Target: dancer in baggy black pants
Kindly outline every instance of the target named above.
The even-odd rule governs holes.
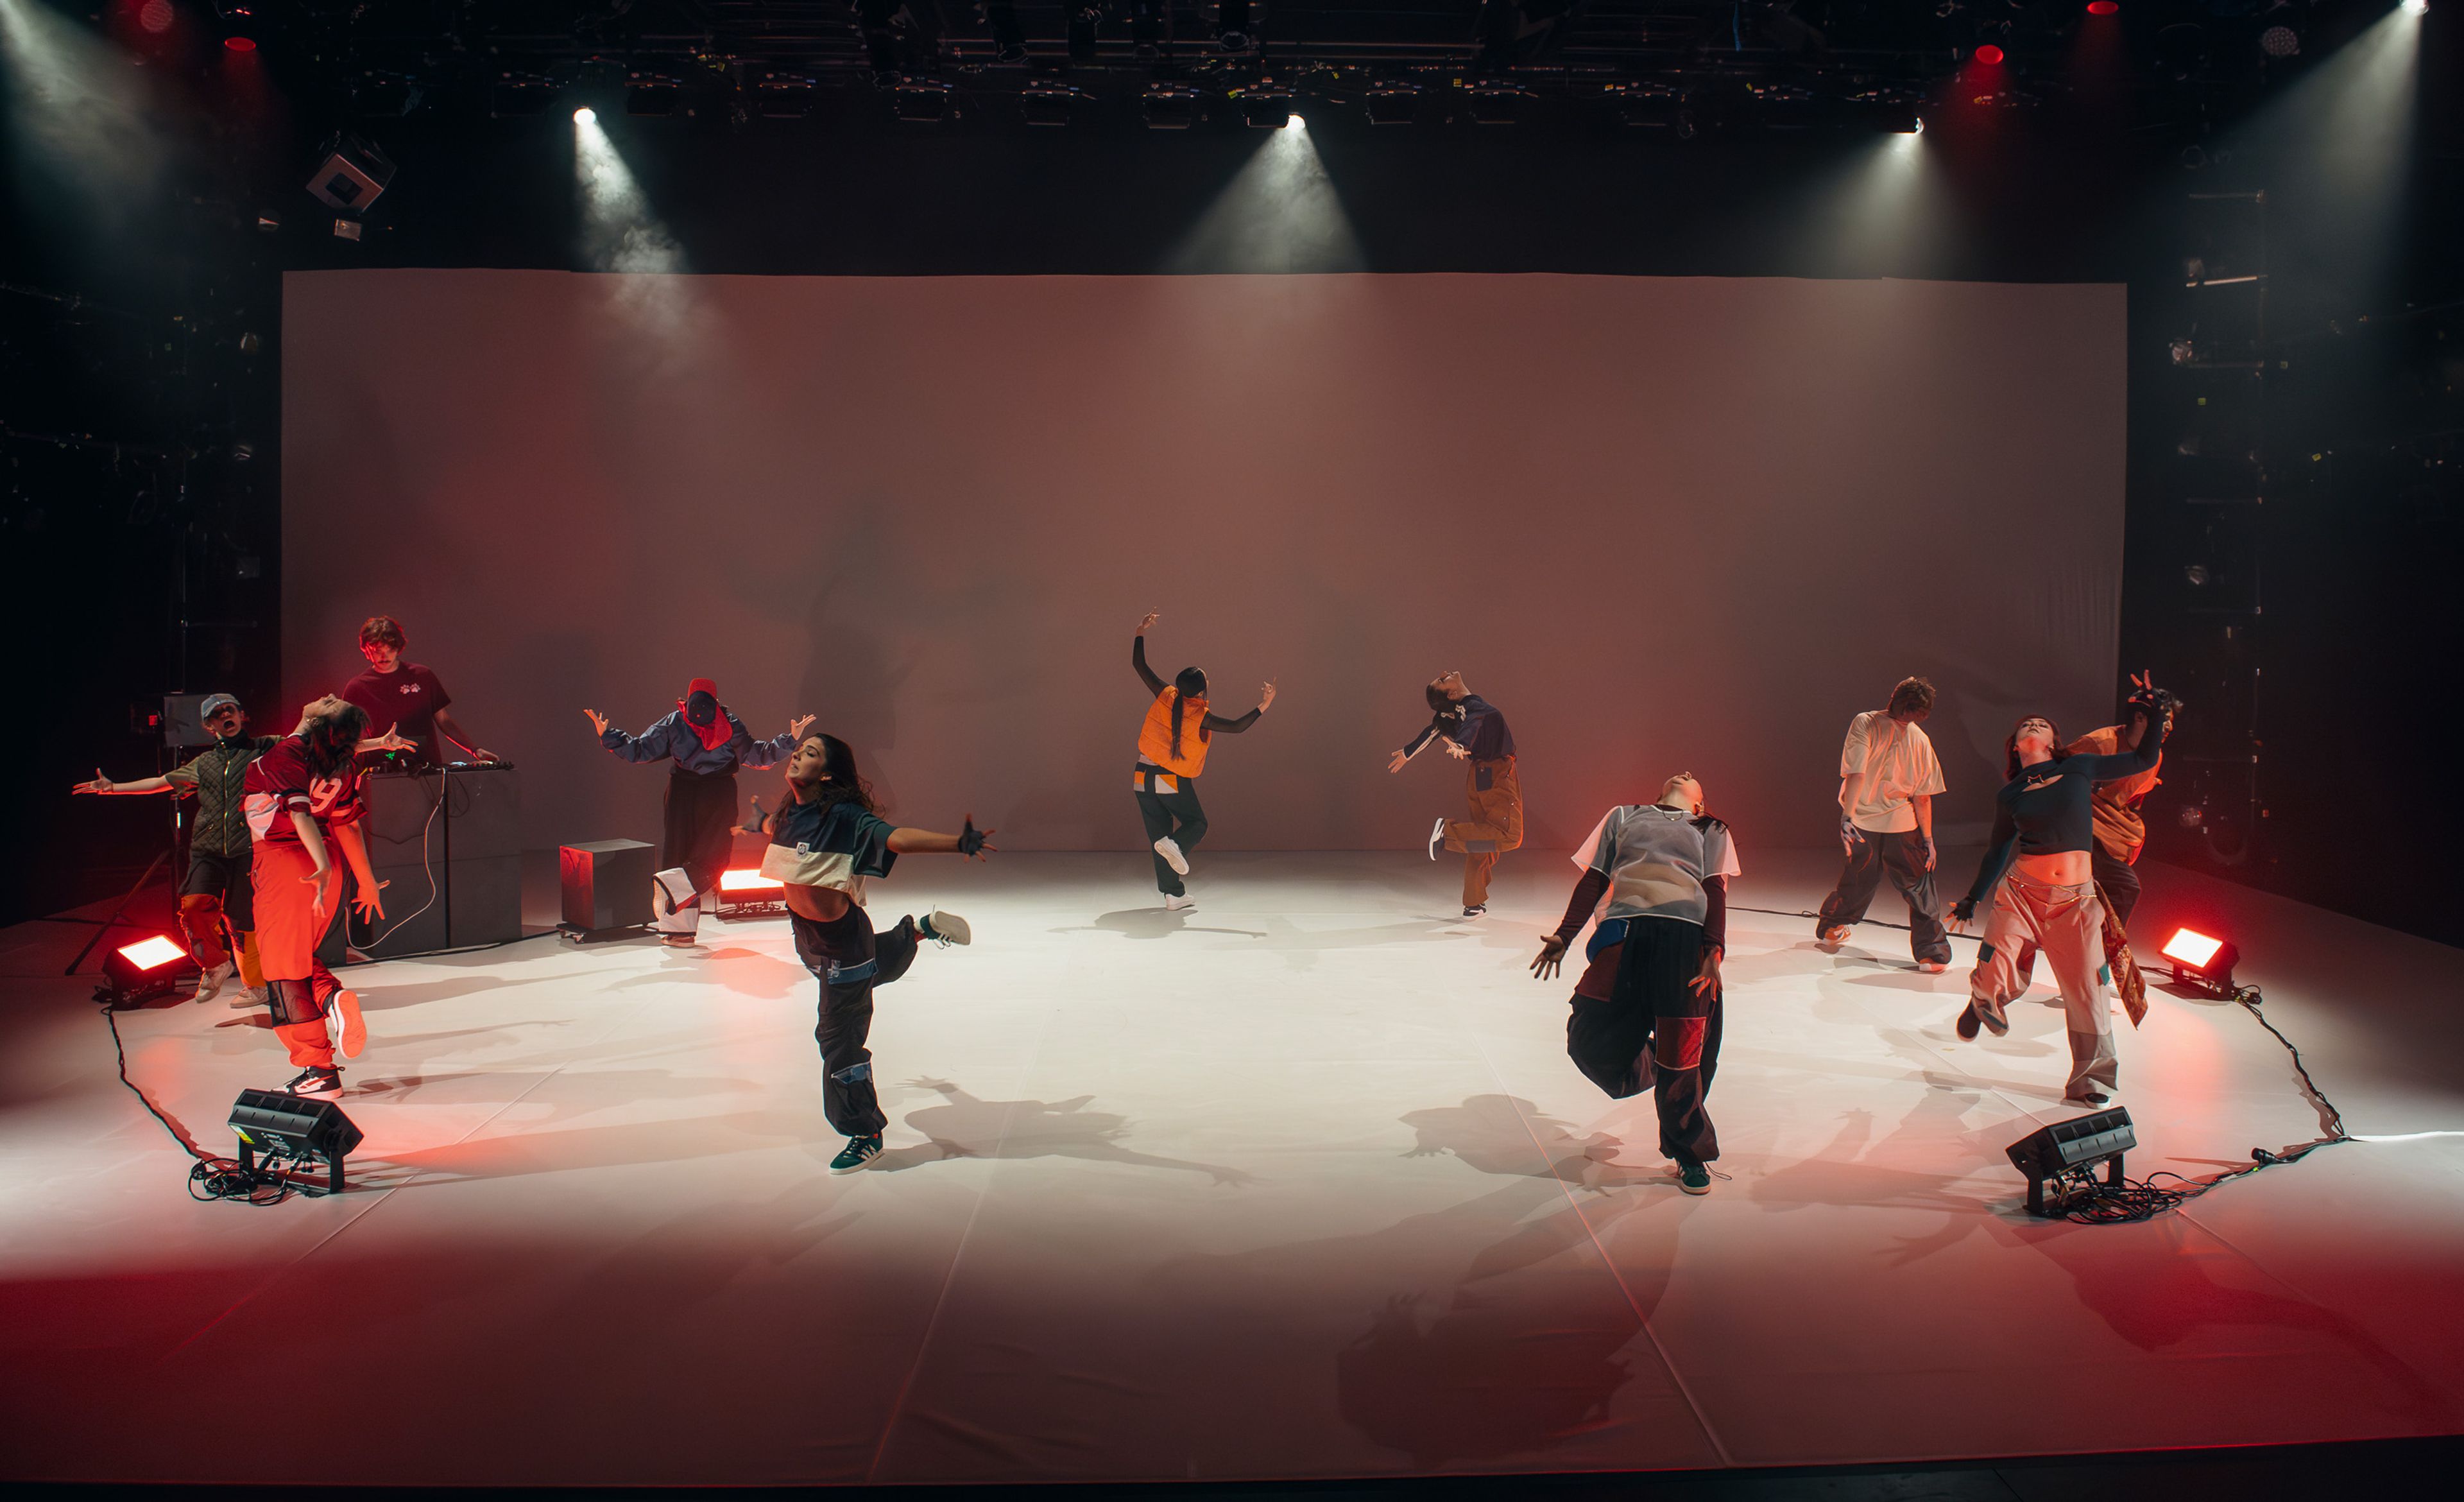
[[[788,761],[786,800],[761,825],[771,835],[761,873],[782,883],[799,957],[822,983],[816,1036],[822,1055],[824,1110],[831,1125],[850,1138],[829,1166],[834,1174],[859,1170],[880,1155],[887,1118],[878,1103],[869,1042],[875,989],[905,975],[922,940],[963,945],[972,939],[965,920],[937,909],[921,920],[905,917],[891,930],[876,934],[864,909],[867,881],[887,875],[900,853],[951,852],[973,857],[994,849],[969,819],[957,836],[891,825],[876,813],[869,786],[859,774],[850,749],[835,737],[817,734],[803,738]]]
[[[1154,697],[1141,728],[1133,788],[1155,860],[1157,888],[1165,896],[1167,912],[1194,907],[1182,880],[1188,872],[1188,855],[1208,829],[1194,785],[1203,769],[1213,733],[1242,734],[1272,704],[1277,689],[1271,680],[1263,685],[1261,704],[1243,716],[1229,720],[1207,711],[1206,675],[1197,667],[1184,668],[1168,686],[1149,668],[1144,652],[1144,636],[1160,612],[1149,611],[1133,637],[1133,667]]]
[[[1582,1072],[1615,1099],[1654,1091],[1661,1153],[1676,1163],[1681,1185],[1689,1194],[1707,1194],[1719,1146],[1706,1108],[1723,1031],[1720,963],[1724,955],[1727,880],[1739,871],[1727,827],[1702,812],[1702,786],[1687,773],[1669,778],[1657,804],[1611,808],[1574,860],[1585,869],[1559,928],[1545,940],[1531,967],[1537,979],[1554,977],[1572,941],[1607,899],[1573,996],[1568,1026],[1568,1054]]]

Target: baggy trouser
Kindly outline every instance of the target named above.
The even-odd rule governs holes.
[[[709,777],[679,771],[671,775],[665,798],[661,871],[654,876],[653,928],[664,935],[691,938],[697,932],[702,896],[715,889],[732,852],[737,806],[736,778],[732,772]]]
[[[1681,1162],[1708,1163],[1719,1157],[1719,1145],[1705,1104],[1716,1068],[1723,1028],[1721,997],[1697,995],[1692,983],[1701,972],[1703,928],[1677,918],[1641,917],[1623,920],[1625,939],[1596,951],[1576,988],[1568,1024],[1568,1054],[1581,1071],[1612,1097],[1624,1099],[1650,1089],[1655,1094],[1661,1155]]]
[[[1931,872],[1925,868],[1924,841],[1918,832],[1859,830],[1862,836],[1849,855],[1834,890],[1822,904],[1815,920],[1816,935],[1836,926],[1853,925],[1864,918],[1885,874],[1908,906],[1913,958],[1946,964],[1953,958]]]
[[[1464,907],[1478,907],[1485,902],[1493,870],[1501,853],[1518,849],[1523,839],[1524,814],[1515,758],[1471,761],[1466,784],[1469,817],[1445,822],[1443,848],[1465,855],[1463,897]]]
[[[211,971],[235,956],[243,985],[253,988],[264,985],[254,927],[253,849],[232,856],[194,850],[180,891],[177,918],[190,952],[202,968]]]
[[[914,959],[919,939],[914,918],[906,917],[892,929],[876,935],[864,909],[851,903],[839,918],[826,923],[790,915],[799,958],[822,983],[816,1037],[822,1056],[824,1113],[833,1129],[850,1138],[873,1137],[887,1125],[872,1078],[872,1056],[868,1046],[875,988],[903,977]]]
[[[1170,836],[1186,857],[1207,832],[1208,823],[1198,798],[1194,780],[1151,766],[1133,768],[1133,790],[1149,844]],[[1168,895],[1184,895],[1187,891],[1179,875],[1158,852],[1154,858],[1157,890]]]
[[[2142,1025],[2147,1010],[2145,976],[2136,963],[2117,897],[2099,876],[2095,886],[2102,908],[2101,939],[2106,973],[2134,1028]],[[2015,964],[2015,995],[2025,992],[2032,979],[2036,950],[2033,944],[2022,944]]]
[[[315,910],[316,888],[303,879],[315,872],[314,861],[297,844],[259,842],[254,848],[253,862],[253,906],[260,962],[275,1029],[295,1066],[327,1068],[333,1064],[333,1045],[326,1020],[326,1005],[341,984],[315,953],[341,907],[340,876],[333,881],[334,909],[320,917]]]
[[[2065,1096],[2079,1097],[2092,1088],[2111,1093],[2118,1081],[2118,1060],[2111,1028],[2110,1004],[2099,975],[2105,910],[2092,882],[2042,887],[2012,874],[1999,885],[1984,928],[1978,960],[1970,977],[1970,1005],[1987,1020],[2007,1027],[2006,1005],[2025,991],[2027,982],[2020,963],[2029,945],[2042,951],[2053,969],[2064,1007],[2072,1062]]]

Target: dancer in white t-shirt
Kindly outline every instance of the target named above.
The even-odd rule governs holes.
[[[1834,891],[1825,898],[1815,922],[1819,942],[1829,947],[1846,940],[1851,926],[1863,918],[1885,873],[1905,900],[1909,911],[1912,953],[1922,971],[1940,974],[1952,957],[1932,875],[1938,862],[1932,836],[1931,799],[1946,791],[1940,762],[1921,724],[1928,718],[1936,693],[1928,680],[1911,675],[1895,686],[1885,710],[1861,713],[1852,719],[1840,756],[1840,836],[1847,860]]]

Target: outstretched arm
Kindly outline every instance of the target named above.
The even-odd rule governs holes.
[[[909,827],[894,828],[888,838],[888,849],[893,853],[957,853],[977,858],[985,850],[998,850],[988,842],[993,830],[977,831],[969,815],[960,833],[953,835]]]
[[[1404,747],[1391,754],[1389,766],[1390,772],[1397,772],[1439,736],[1441,720],[1434,718],[1431,722]]]
[[[166,777],[157,776],[127,783],[113,782],[99,767],[94,780],[72,785],[72,794],[122,795],[149,794],[173,790],[175,784]]]
[[[1214,733],[1238,734],[1252,726],[1271,705],[1276,696],[1276,683],[1270,679],[1262,686],[1262,698],[1257,707],[1244,715],[1234,718],[1225,718],[1209,712],[1202,718],[1203,727]]]
[[[1609,877],[1605,872],[1590,869],[1579,881],[1558,928],[1544,939],[1541,948],[1530,967],[1536,979],[1546,980],[1555,976],[1572,942],[1589,921],[1609,887]]]
[[[623,760],[636,763],[652,762],[669,758],[672,753],[667,733],[672,717],[661,719],[637,738],[612,726],[606,718],[594,710],[585,709],[583,713],[598,733],[603,747]]]
[[[1134,670],[1151,694],[1159,696],[1167,686],[1154,672],[1148,664],[1144,651],[1144,632],[1155,618],[1155,612],[1150,611],[1133,637],[1132,662]]]

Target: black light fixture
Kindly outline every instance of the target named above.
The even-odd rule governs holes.
[[[338,135],[327,140],[319,165],[305,187],[321,202],[347,213],[362,213],[384,192],[396,171],[395,166],[378,147],[355,136]]]
[[[651,74],[633,73],[628,76],[625,90],[625,106],[627,116],[661,118],[672,116],[681,100],[682,88],[675,80]]]
[[[1387,81],[1373,86],[1366,94],[1366,108],[1371,123],[1380,125],[1410,124],[1416,121],[1421,93],[1417,86],[1406,82]]]
[[[243,1176],[254,1175],[260,1156],[274,1168],[321,1163],[326,1171],[328,1192],[340,1194],[344,1188],[344,1163],[348,1154],[363,1141],[363,1134],[334,1102],[273,1091],[243,1090],[234,1104],[228,1123],[237,1138],[239,1162]]]
[[[2044,1127],[2005,1149],[2010,1160],[2027,1181],[2029,1213],[2047,1217],[2060,1215],[2074,1202],[2096,1193],[2093,1170],[2101,1165],[2105,1170],[2103,1183],[2116,1186],[2123,1181],[2123,1154],[2137,1145],[2127,1110],[2116,1107]]]
[[[201,971],[184,944],[167,935],[156,934],[127,944],[117,946],[105,958],[102,968],[103,983],[95,998],[120,1009],[172,992]]]
[[[1091,63],[1096,60],[1103,13],[1102,0],[1067,0],[1066,38],[1067,55],[1072,62]]]
[[[801,119],[810,113],[816,99],[817,89],[813,79],[773,73],[767,76],[754,88],[755,113],[768,119]]]
[[[984,0],[981,8],[993,36],[996,59],[1006,64],[1024,61],[1027,56],[1023,28],[1016,14],[1015,0]]]
[[[1084,91],[1068,85],[1046,81],[1030,84],[1020,92],[1020,102],[1025,123],[1032,126],[1066,126],[1071,123],[1077,101],[1089,97]]]
[[[555,83],[545,79],[508,73],[500,75],[489,90],[489,109],[492,118],[508,119],[532,118],[545,114],[555,101],[557,91]]]
[[[1513,124],[1522,118],[1527,102],[1534,98],[1529,92],[1512,83],[1486,81],[1473,84],[1466,91],[1471,118],[1475,122],[1485,124]]]
[[[1289,91],[1269,84],[1241,91],[1238,100],[1244,123],[1249,127],[1263,129],[1281,129],[1294,119],[1294,95]]]
[[[1250,0],[1221,0],[1217,30],[1218,44],[1225,53],[1241,53],[1248,51],[1252,41]]]
[[[2175,983],[2213,997],[2233,999],[2236,992],[2233,971],[2241,955],[2236,946],[2225,939],[2186,927],[2178,927],[2159,952],[2171,962]]]
[[[1200,105],[1204,97],[1199,90],[1185,84],[1157,82],[1150,84],[1141,100],[1142,118],[1149,128],[1177,130],[1190,128],[1200,118]]]
[[[938,122],[951,118],[956,112],[956,91],[948,84],[935,79],[908,78],[902,80],[891,91],[893,112],[898,121],[913,122]]]

